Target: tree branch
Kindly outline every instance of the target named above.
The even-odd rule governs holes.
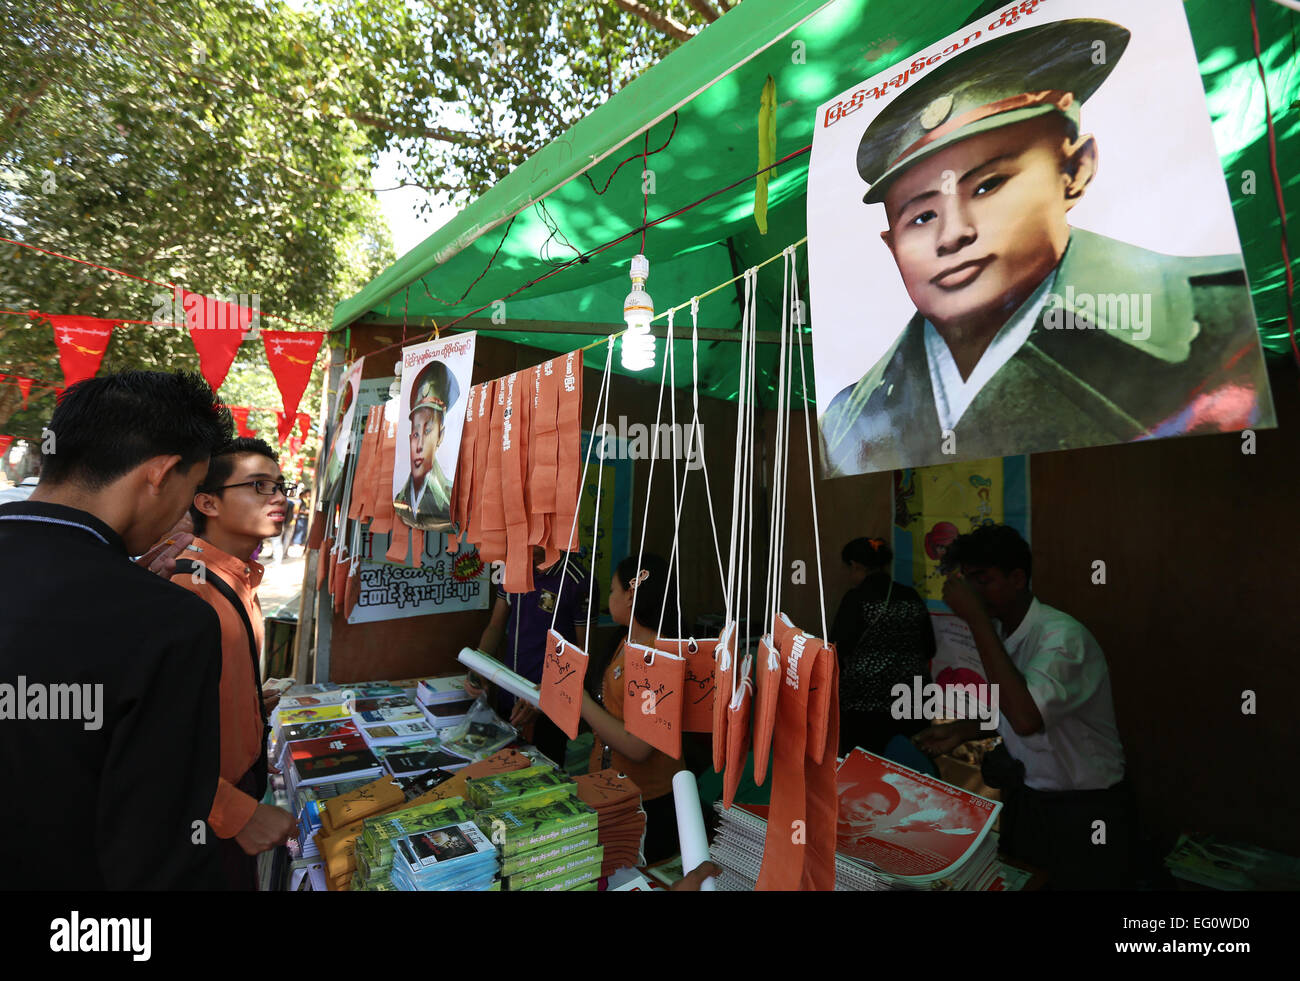
[[[707,0],[686,0],[689,6],[702,16],[709,24],[713,23],[720,16]]]
[[[648,24],[656,28],[662,32],[680,41],[689,41],[694,35],[683,24],[655,10],[636,0],[615,0],[616,4],[625,11],[633,14]]]

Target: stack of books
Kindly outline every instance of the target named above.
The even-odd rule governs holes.
[[[630,778],[611,768],[574,777],[578,798],[596,811],[599,817],[598,838],[604,852],[601,874],[603,878],[622,868],[641,865],[643,861],[642,848],[646,824],[646,814],[642,807],[640,790]]]
[[[431,724],[437,728],[449,728],[463,723],[475,700],[467,695],[464,686],[468,675],[463,674],[420,680],[416,690],[416,700],[424,710]]]
[[[362,734],[372,749],[382,746],[388,746],[436,737],[436,730],[424,719],[414,719],[404,722],[374,724],[363,727]]]
[[[512,891],[560,891],[594,889],[601,872],[604,851],[598,841],[598,814],[574,795],[571,784],[545,794],[527,797],[515,803],[477,811],[475,822],[498,848],[501,858],[501,872],[505,888]]]
[[[1300,859],[1248,843],[1230,841],[1210,834],[1198,833],[1182,833],[1174,848],[1164,861],[1173,876],[1210,889],[1233,891],[1254,890],[1283,891],[1300,889]]]
[[[360,733],[342,733],[311,739],[286,742],[283,759],[287,764],[285,772],[291,798],[295,796],[300,788],[333,783],[345,780],[372,779],[385,772]]]
[[[391,880],[394,857],[394,842],[399,838],[422,832],[472,821],[473,813],[463,798],[455,797],[444,800],[425,802],[402,810],[365,819],[362,830],[354,845],[355,872],[351,885],[355,891],[388,891],[397,887]]]
[[[573,780],[549,765],[535,765],[521,770],[481,777],[472,777],[466,780],[467,798],[476,809],[485,810],[518,804],[527,799],[553,793],[557,789],[573,795]]]
[[[1024,880],[998,862],[996,834],[991,830],[1002,805],[860,749],[856,749],[840,762],[837,772],[838,807],[836,877],[836,891],[943,890],[949,891],[1018,888]],[[717,885],[724,890],[754,890],[762,864],[767,827],[767,808],[738,805],[728,810],[715,804],[721,820],[711,850],[712,859],[724,869]]]
[[[376,748],[375,753],[389,773],[398,778],[410,777],[438,769],[453,771],[470,764],[470,759],[445,749],[439,739],[435,737],[416,741],[397,743]]]
[[[493,888],[497,878],[498,862],[497,849],[471,820],[404,835],[393,840],[392,884],[401,891],[486,891]]]

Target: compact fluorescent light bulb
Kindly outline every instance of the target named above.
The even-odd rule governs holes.
[[[633,288],[624,301],[624,319],[628,328],[621,341],[621,363],[627,371],[640,371],[655,367],[654,339],[650,332],[650,323],[654,316],[653,301],[643,288],[648,276],[649,263],[645,256],[639,254],[632,258],[630,273]]]

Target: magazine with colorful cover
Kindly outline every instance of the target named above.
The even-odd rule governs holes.
[[[1000,811],[1002,805],[860,749],[854,749],[841,763],[837,771],[838,798],[837,852],[917,886],[961,874],[962,867],[981,847]]]
[[[377,697],[359,697],[349,702],[349,707],[354,715],[372,711],[413,707],[415,703],[410,697],[404,694]]]
[[[568,873],[551,877],[526,886],[519,887],[517,891],[567,891],[580,889],[588,886],[593,887],[600,874],[601,867],[600,860],[595,860]]]
[[[343,703],[313,707],[296,708],[285,711],[281,711],[277,708],[278,717],[277,722],[281,729],[301,723],[328,721],[348,718],[351,714]]]
[[[473,813],[463,798],[455,797],[446,800],[436,801],[384,815],[372,817],[365,820],[358,852],[364,851],[372,867],[384,867],[390,859],[383,854],[386,845],[394,839],[403,835],[449,823],[457,823],[473,820]]]

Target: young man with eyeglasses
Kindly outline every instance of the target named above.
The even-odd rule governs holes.
[[[284,482],[276,453],[261,439],[235,438],[212,457],[206,477],[194,495],[190,510],[196,538],[183,554],[173,581],[207,601],[220,617],[223,660],[220,690],[221,726],[221,773],[208,822],[221,844],[225,869],[231,889],[256,889],[256,855],[282,844],[297,828],[293,816],[283,809],[260,803],[267,786],[265,717],[273,706],[274,696],[262,691],[258,661],[263,641],[263,617],[256,591],[264,568],[250,557],[264,540],[281,534],[289,494],[297,488]]]

